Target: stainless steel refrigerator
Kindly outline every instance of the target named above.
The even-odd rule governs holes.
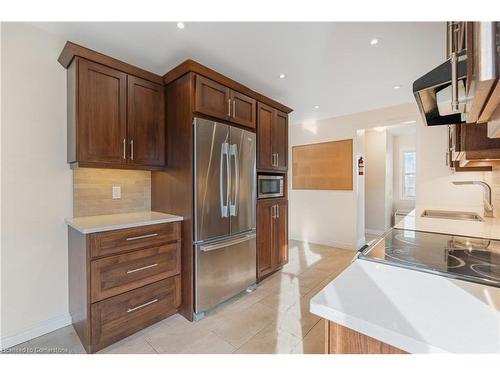
[[[196,117],[194,121],[194,228],[195,262],[195,318],[200,319],[204,312],[256,284],[256,247],[255,220],[256,212],[256,138],[254,133],[225,124]]]

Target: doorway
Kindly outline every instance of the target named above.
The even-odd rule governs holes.
[[[416,124],[406,124],[402,125],[383,126],[365,129],[364,136],[364,194],[364,234],[367,242],[381,235],[403,218],[414,209],[416,196]]]

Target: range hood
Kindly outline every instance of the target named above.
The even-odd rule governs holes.
[[[499,22],[447,22],[447,60],[414,82],[413,91],[420,111],[427,126],[471,123],[484,123],[489,121],[494,113],[500,101],[499,71],[500,37]]]

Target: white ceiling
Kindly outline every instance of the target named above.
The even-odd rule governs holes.
[[[433,23],[414,22],[408,23],[380,22],[376,23],[302,23],[187,23],[182,31],[172,22],[151,23],[137,22],[99,22],[68,23],[33,23],[38,27],[60,35],[69,40],[162,75],[186,59],[191,58],[232,78],[267,96],[271,97],[294,109],[290,124],[369,110],[413,101],[411,86],[413,81],[443,61],[445,53],[445,22]],[[369,42],[375,36],[381,41],[373,47]],[[286,79],[279,79],[280,73],[286,73]],[[392,89],[396,85],[402,86],[399,90]],[[320,109],[314,109],[314,105],[320,105]]]

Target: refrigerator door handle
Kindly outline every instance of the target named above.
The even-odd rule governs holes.
[[[230,146],[230,158],[234,156],[235,170],[235,190],[234,199],[230,204],[229,208],[230,214],[230,216],[237,216],[237,206],[238,198],[239,194],[240,184],[239,158],[237,144],[234,144]]]
[[[229,143],[225,143],[226,151],[226,202],[226,217],[230,217],[230,200],[232,183],[231,179],[230,158],[230,145]]]
[[[224,165],[224,156],[226,156],[226,175],[229,179],[228,170],[228,165],[229,165],[228,161],[229,157],[228,152],[228,143],[222,143],[221,148],[220,162],[219,185],[220,200],[221,216],[224,217],[228,217],[228,207],[227,203],[228,199],[228,192],[226,195],[226,200],[224,200],[224,183],[223,179]],[[225,182],[228,183],[228,178]],[[230,190],[227,188],[227,192]]]
[[[204,252],[207,252],[231,246],[248,241],[254,238],[256,238],[256,234],[255,233],[251,233],[246,235],[245,236],[230,240],[225,241],[210,245],[206,245],[200,246],[200,250]]]

